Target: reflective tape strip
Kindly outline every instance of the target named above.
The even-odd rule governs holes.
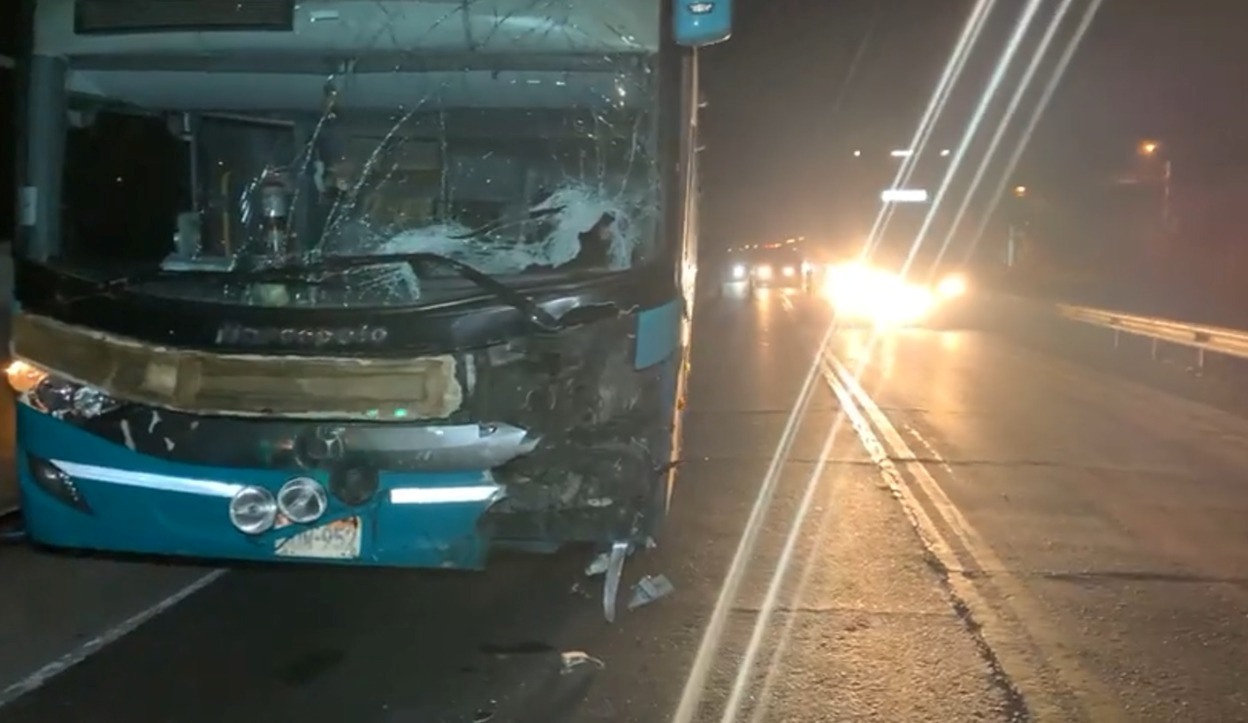
[[[50,462],[71,477],[155,490],[231,498],[242,489],[244,485],[207,480],[180,477],[56,460]]]
[[[391,504],[436,504],[486,502],[491,500],[501,493],[502,487],[492,485],[482,485],[447,487],[415,487],[395,488],[389,491]]]

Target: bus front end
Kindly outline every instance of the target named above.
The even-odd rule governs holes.
[[[659,0],[527,3],[401,2],[331,1],[175,4],[178,15],[152,5],[85,0],[39,0],[28,72],[10,383],[18,397],[18,463],[25,521],[34,542],[60,547],[262,561],[309,561],[478,570],[497,546],[549,551],[565,543],[635,544],[652,536],[669,502],[687,362],[692,250],[693,57],[666,37]]]

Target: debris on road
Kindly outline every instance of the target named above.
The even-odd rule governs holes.
[[[605,617],[608,623],[614,623],[616,615],[616,601],[624,563],[632,547],[629,543],[621,541],[613,544],[609,557],[604,584],[603,608]]]
[[[562,674],[568,674],[586,665],[591,665],[601,670],[606,667],[604,662],[582,651],[569,651],[562,653]]]
[[[616,601],[624,563],[636,550],[635,543],[624,541],[616,541],[608,551],[600,553],[593,558],[585,570],[585,574],[588,578],[604,574],[603,605],[604,616],[608,623],[614,623],[616,612]],[[646,576],[638,585],[651,585],[656,593],[655,597],[639,601],[634,593],[634,600],[629,606],[629,610],[669,594],[674,590],[671,584],[665,577]],[[657,545],[653,537],[647,537],[644,543],[647,550],[655,549]],[[576,593],[581,590],[579,584],[574,584],[571,592]]]
[[[592,577],[604,574],[608,571],[610,564],[611,557],[614,550],[614,546],[613,549],[599,554],[594,557],[586,568],[584,574],[588,577]],[[645,549],[652,550],[657,547],[657,543],[653,537],[648,537],[645,542]],[[627,555],[630,556],[635,552],[635,546],[631,543],[627,543]]]
[[[634,585],[632,598],[627,606],[630,611],[651,603],[668,596],[675,591],[674,585],[662,574],[653,576],[647,575],[640,580]]]

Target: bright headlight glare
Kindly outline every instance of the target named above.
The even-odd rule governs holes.
[[[796,271],[794,267],[790,266],[783,267],[782,274],[786,277],[791,277],[795,275]]]
[[[771,279],[773,271],[770,265],[762,265],[756,268],[756,275],[761,279]]]
[[[929,313],[934,303],[934,297],[926,288],[909,283],[895,274],[872,268],[862,263],[851,263],[832,268],[826,283],[826,293],[839,314],[851,318],[867,320],[880,325],[889,326],[916,322]]]
[[[967,289],[967,283],[964,277],[957,275],[951,275],[942,279],[937,287],[937,294],[943,298],[950,298],[960,296],[966,293]]]
[[[275,522],[278,511],[277,501],[268,490],[258,487],[245,487],[236,493],[229,503],[229,517],[232,524],[241,532],[251,535],[260,534],[272,528]]]
[[[747,271],[745,266],[739,264],[732,267],[732,275],[734,279],[741,279],[745,277]]]
[[[320,518],[327,509],[328,496],[324,487],[315,480],[305,477],[297,477],[286,482],[279,491],[276,498],[277,509],[287,518],[293,522],[303,524],[312,522]]]

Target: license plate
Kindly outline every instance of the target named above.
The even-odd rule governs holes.
[[[361,523],[359,517],[350,517],[304,531],[276,543],[275,553],[279,556],[324,559],[352,559],[360,557],[361,545]]]

